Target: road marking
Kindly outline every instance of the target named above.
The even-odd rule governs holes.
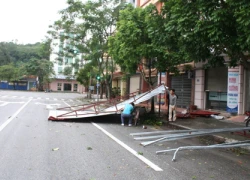
[[[0,106],[4,106],[8,104],[8,102],[2,102],[4,103],[0,105]]]
[[[104,129],[95,123],[91,122],[91,123],[103,132],[112,139],[123,147],[135,156],[141,160],[149,166],[156,171],[163,171],[160,167],[156,165],[149,160],[147,159],[143,156],[139,154],[134,150],[124,143],[115,137]]]
[[[22,104],[26,102],[10,102],[0,101],[1,102],[2,102],[4,103],[0,105],[0,106],[4,106],[8,104],[12,104],[17,103]]]
[[[46,98],[46,100],[49,100],[49,98]]]
[[[54,107],[53,107],[54,105],[56,109],[58,106],[59,108],[60,104],[49,104],[37,102],[34,104],[38,105],[38,104],[47,106],[46,107],[46,109],[54,109]]]
[[[67,106],[71,107],[72,106],[71,105],[64,101],[63,101]],[[72,109],[73,108],[71,108],[71,109]]]
[[[31,99],[27,101],[16,113],[12,116],[0,126],[0,132],[15,118],[24,108],[24,107],[28,105],[28,103],[33,99]]]
[[[61,104],[50,104],[37,102],[34,104],[38,105],[36,104],[47,105],[52,105],[59,106]]]

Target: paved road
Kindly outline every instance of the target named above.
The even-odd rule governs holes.
[[[177,162],[171,162],[173,153],[156,155],[155,151],[187,145],[194,145],[201,144],[201,139],[188,139],[172,142],[159,143],[145,147],[139,145],[140,141],[136,141],[129,134],[135,132],[139,132],[159,130],[153,127],[148,127],[148,129],[142,129],[141,126],[135,127],[120,126],[119,120],[115,122],[111,116],[102,117],[98,120],[90,119],[74,122],[60,122],[48,121],[48,117],[49,109],[59,107],[82,104],[84,99],[82,94],[61,93],[25,92],[17,91],[0,91],[0,112],[1,116],[0,123],[0,164],[1,180],[34,180],[55,180],[60,179],[71,180],[110,180],[114,179],[122,180],[143,179],[156,180],[221,179],[249,179],[250,175],[250,166],[249,155],[239,155],[228,150],[223,149],[219,150],[206,150],[182,151],[177,154]]]

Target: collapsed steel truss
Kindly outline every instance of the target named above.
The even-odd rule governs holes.
[[[115,99],[113,99],[105,101],[101,101],[93,103],[67,107],[59,108],[55,110],[50,110],[48,119],[51,120],[63,120],[67,119],[84,118],[88,117],[101,116],[113,114],[120,114],[121,110],[124,108],[125,104],[133,102],[136,105],[146,101],[155,96],[159,94],[164,93],[166,92],[168,88],[164,85],[160,85],[155,88],[151,90],[141,94],[135,95],[133,92],[132,97],[129,98],[129,99],[122,101]]]

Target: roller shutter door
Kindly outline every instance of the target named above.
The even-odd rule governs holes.
[[[175,93],[176,93],[178,97],[177,102],[177,106],[183,108],[189,107],[189,106],[191,102],[191,97],[192,79],[188,79],[188,75],[186,74],[181,74],[183,75],[175,76],[171,76],[171,88],[175,89]]]

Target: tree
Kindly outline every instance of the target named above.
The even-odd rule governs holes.
[[[73,78],[73,73],[72,75],[73,68],[69,66],[67,66],[66,68],[65,66],[63,73],[66,77],[67,80],[69,80]]]
[[[40,48],[39,53],[42,59],[43,58],[48,60],[50,59],[50,55],[52,51],[51,48],[51,46],[52,40],[48,38],[46,39],[40,44]]]
[[[50,61],[44,59],[40,60],[41,59],[32,58],[26,65],[26,69],[29,75],[30,74],[38,76],[39,85],[38,89],[42,91],[45,84],[50,82],[51,81],[50,78],[54,73],[53,68],[53,63]]]
[[[51,26],[52,30],[48,33],[52,35],[52,39],[60,39],[63,43],[66,39],[70,45],[69,48],[64,48],[64,52],[61,54],[66,56],[69,54],[69,50],[75,47],[78,52],[83,55],[84,60],[94,61],[97,63],[99,72],[98,73],[103,75],[102,82],[107,86],[108,97],[110,97],[110,89],[112,78],[107,78],[113,75],[114,68],[112,60],[107,53],[108,51],[108,37],[113,33],[119,13],[119,10],[124,7],[124,3],[121,3],[117,0],[108,0],[88,1],[84,3],[80,1],[68,0],[68,7],[61,11],[61,19],[55,22],[53,26]]]
[[[25,70],[24,66],[20,66],[18,67],[16,66],[12,63],[6,65],[0,66],[0,80],[4,80],[10,82],[14,82],[14,86],[13,86],[15,90],[15,82],[19,81],[25,74],[26,71]]]
[[[84,65],[84,67],[80,69],[78,73],[77,74],[76,78],[78,82],[79,82],[86,87],[92,86],[93,84],[95,75],[98,74],[98,68],[97,70],[96,66],[93,61],[91,62],[90,62]],[[88,97],[91,98],[91,94],[89,89],[88,88],[89,92]]]
[[[45,41],[41,43],[31,44],[24,44],[26,45],[20,44],[16,44],[12,42],[1,42],[0,45],[0,65],[8,64],[10,63],[14,63],[15,65],[21,62],[27,62],[32,58],[43,59],[49,59],[50,53],[50,41],[48,40]]]
[[[152,4],[144,8],[135,8],[130,5],[126,9],[121,11],[115,34],[109,38],[109,53],[115,61],[126,72],[132,74],[137,70],[141,71],[141,75],[151,88],[153,88],[153,85],[157,82],[157,78],[154,76],[152,76],[153,73],[157,75],[159,70],[160,72],[168,70],[176,71],[176,67],[181,61],[176,58],[171,52],[173,48],[173,45],[166,46],[165,41],[167,34],[161,35],[160,33],[164,30],[163,28],[164,22],[163,18],[154,5]],[[151,112],[154,112],[154,100],[152,97],[151,104]],[[158,38],[165,38],[162,40]]]
[[[11,63],[11,59],[10,55],[6,46],[6,43],[1,42],[0,45],[0,65],[5,65]]]
[[[171,35],[172,37],[176,37],[175,42],[179,48],[179,52],[184,55],[182,58],[187,60],[202,61],[207,61],[209,65],[216,66],[224,64],[225,62],[223,55],[229,56],[229,66],[235,66],[240,64],[249,69],[250,67],[250,63],[248,62],[249,56],[248,52],[250,48],[250,22],[249,20],[250,16],[249,11],[250,5],[250,1],[244,0],[240,0],[236,1],[232,0],[201,0],[197,1],[191,0],[169,0],[164,2],[163,10],[162,14],[165,20],[165,34]]]

